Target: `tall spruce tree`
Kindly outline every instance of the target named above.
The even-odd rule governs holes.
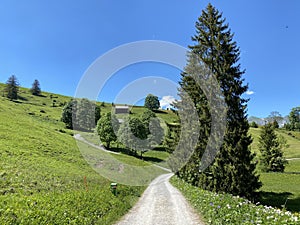
[[[284,138],[283,136],[278,136],[275,132],[275,130],[274,123],[268,123],[262,127],[258,146],[261,153],[260,160],[261,167],[262,171],[267,172],[284,172],[285,166],[287,164],[287,160],[284,158],[283,153],[283,149],[288,147],[287,142]]]
[[[35,79],[32,85],[32,89],[31,87],[30,91],[33,95],[37,95],[37,96],[41,94],[41,90],[39,81],[36,79]]]
[[[18,98],[19,84],[17,79],[15,75],[13,75],[7,80],[5,90],[7,94],[7,98],[9,98],[11,100],[16,100]]]
[[[190,51],[187,65],[182,75],[180,85],[182,91],[186,92],[194,103],[196,107],[200,122],[199,139],[197,147],[189,161],[184,167],[179,170],[177,174],[189,182],[205,189],[220,192],[225,192],[250,198],[254,195],[254,193],[261,185],[259,177],[255,172],[256,165],[253,161],[254,157],[249,148],[252,140],[248,133],[249,127],[246,114],[247,100],[240,96],[247,91],[248,86],[243,84],[243,80],[242,76],[244,72],[240,69],[239,58],[240,52],[235,41],[233,41],[233,35],[221,13],[209,3],[207,7],[203,12],[196,23],[196,35],[191,38],[195,44],[189,47]],[[192,70],[195,59],[191,56],[194,55],[208,67],[219,82],[226,103],[228,108],[224,141],[213,163],[204,171],[199,171],[201,159],[206,147],[211,129],[211,118],[209,102],[202,89],[196,83],[190,74]]]

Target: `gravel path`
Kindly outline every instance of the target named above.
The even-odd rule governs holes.
[[[174,174],[170,173],[168,174],[164,174],[156,178],[149,186],[145,191],[143,195],[138,202],[127,215],[126,215],[115,225],[204,225],[204,224],[189,205],[181,193],[169,183],[169,179]]]
[[[106,152],[114,154],[119,154],[121,153],[117,152],[110,151],[104,148],[104,146],[100,146],[92,143],[88,141],[79,134],[75,134],[74,137],[75,139],[83,142],[93,147]]]

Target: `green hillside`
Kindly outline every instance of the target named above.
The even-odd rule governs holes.
[[[34,96],[30,94],[28,89],[20,88],[20,98],[16,101],[11,101],[0,95],[0,153],[1,157],[0,172],[0,220],[2,224],[111,224],[125,214],[128,210],[137,200],[146,187],[118,186],[118,195],[114,196],[110,190],[110,181],[102,177],[92,169],[83,157],[78,147],[79,146],[93,152],[98,151],[84,143],[76,143],[73,137],[73,131],[66,129],[64,125],[60,120],[62,110],[65,103],[69,101],[69,97],[43,92],[41,96]],[[278,133],[286,138],[290,147],[284,151],[284,155],[289,161],[285,173],[260,173],[263,186],[260,191],[262,204],[278,207],[283,206],[292,211],[299,211],[300,205],[300,159],[300,133],[277,130]],[[147,166],[154,163],[167,168],[166,160],[170,154],[158,149],[144,153],[144,161],[126,154],[112,155],[118,160],[127,164],[137,166]],[[173,111],[161,110],[155,113],[161,120],[170,123],[177,122],[177,117]],[[257,145],[260,132],[260,128],[251,128],[249,133],[253,136],[252,150],[259,154]],[[99,144],[99,137],[93,133],[75,132],[80,134],[91,143]],[[145,111],[144,107],[132,106],[131,111],[131,116],[139,116]],[[101,112],[104,113],[112,110],[112,104],[106,103],[101,108]],[[164,172],[158,168],[151,174],[155,176]],[[118,147],[113,145],[115,151],[123,153]],[[0,93],[3,93],[4,85],[0,84]],[[105,157],[105,153],[99,152],[98,156]],[[133,175],[136,171],[130,171]]]
[[[282,135],[287,141],[289,146],[284,152],[284,156],[288,159],[293,158],[300,158],[300,134],[299,132],[295,132],[289,131],[290,132],[283,130],[279,129],[276,131],[278,135]],[[259,154],[258,149],[258,144],[260,133],[260,128],[250,128],[250,133],[253,138],[252,149],[252,150],[258,154]]]
[[[282,208],[283,206],[290,210],[299,212],[300,206],[300,139],[299,137],[300,133],[296,132],[288,132],[284,130],[279,129],[276,131],[278,135],[282,135],[287,141],[289,148],[284,150],[284,154],[285,158],[289,160],[284,173],[264,173],[260,172],[260,178],[263,184],[262,188],[260,189],[262,197],[260,201],[264,204]],[[252,150],[258,155],[260,154],[258,149],[258,145],[260,132],[260,128],[251,128],[249,133],[253,136]]]
[[[1,95],[0,100],[0,153],[1,157],[0,172],[0,218],[1,224],[111,224],[125,213],[135,202],[143,191],[145,187],[131,187],[122,185],[118,186],[118,194],[116,198],[110,191],[110,181],[102,177],[92,169],[82,157],[70,130],[66,130],[60,119],[63,104],[71,98],[49,93],[42,93],[42,97],[32,96],[27,89],[21,88],[19,93],[20,97],[18,101],[9,101]],[[0,91],[4,86],[0,85]]]

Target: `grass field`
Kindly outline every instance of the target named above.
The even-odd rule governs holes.
[[[69,101],[69,97],[44,92],[41,96],[32,96],[27,89],[20,88],[20,98],[16,101],[10,101],[0,95],[0,154],[1,158],[0,171],[0,221],[4,224],[46,224],[45,220],[50,224],[111,224],[122,216],[136,201],[146,187],[119,185],[117,197],[112,194],[109,189],[111,181],[99,175],[99,171],[92,168],[87,160],[83,158],[81,149],[85,149],[90,154],[97,153],[97,157],[107,157],[96,149],[83,143],[76,143],[73,137],[73,131],[66,129],[60,119],[64,104]],[[260,191],[262,203],[268,205],[281,208],[283,207],[294,212],[299,212],[300,206],[300,160],[294,158],[300,158],[300,133],[277,130],[278,133],[286,138],[290,147],[284,151],[284,156],[290,160],[284,173],[260,173],[263,186]],[[167,168],[166,160],[169,155],[160,148],[155,149],[144,154],[143,160],[122,153],[125,150],[113,145],[113,150],[122,154],[109,154],[109,157],[113,157],[120,163],[143,168],[156,164]],[[162,110],[155,113],[161,120],[170,123],[177,121],[177,115],[171,111]],[[252,150],[259,154],[257,145],[260,129],[251,128],[250,133],[253,138]],[[99,144],[99,137],[93,133],[81,132],[82,136],[91,143]],[[129,167],[123,167],[130,176],[144,177],[139,172]],[[162,169],[157,168],[146,173],[151,175],[147,182],[159,174],[163,173]],[[131,116],[139,116],[145,109],[141,107],[133,107]],[[111,110],[111,104],[106,103],[101,109],[102,114]],[[4,86],[0,84],[1,94]],[[119,179],[118,172],[115,179]]]
[[[1,157],[0,172],[0,218],[1,224],[111,224],[122,216],[136,201],[146,187],[136,187],[119,185],[117,198],[110,191],[110,181],[102,177],[88,165],[82,156],[73,137],[73,132],[65,129],[60,119],[63,104],[70,99],[67,97],[45,93],[40,97],[30,95],[27,89],[20,88],[20,97],[19,101],[10,101],[0,96],[0,153]],[[4,88],[0,85],[0,90]]]
[[[276,131],[278,135],[282,135],[287,141],[290,147],[284,150],[284,154],[285,158],[290,159],[294,159],[289,161],[287,165],[284,173],[260,173],[260,178],[263,184],[262,188],[260,189],[261,195],[261,202],[264,204],[280,208],[284,207],[294,212],[300,212],[300,159],[295,159],[293,158],[300,158],[300,140],[297,135],[299,135],[300,133],[296,132],[288,132],[280,129]],[[260,132],[260,128],[251,128],[250,133],[254,139],[252,145],[252,150],[259,155],[258,144]],[[289,133],[293,134],[293,136],[288,134]]]
[[[283,130],[276,130],[277,134],[282,136],[287,139],[290,148],[284,149],[284,154],[285,158],[290,159],[284,173],[263,173],[258,170],[263,186],[259,191],[260,195],[260,203],[254,204],[244,199],[235,197],[227,194],[218,194],[200,189],[192,186],[175,177],[171,179],[172,184],[180,190],[194,207],[203,217],[204,221],[208,224],[295,224],[299,224],[300,216],[300,132],[290,132]],[[249,132],[253,138],[253,142],[251,146],[252,151],[259,155],[258,145],[260,132],[260,128],[251,128]]]

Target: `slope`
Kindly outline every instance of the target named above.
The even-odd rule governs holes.
[[[79,151],[71,131],[64,129],[64,124],[59,121],[63,105],[71,98],[54,94],[44,93],[40,96],[32,96],[27,89],[21,88],[19,100],[11,102],[1,95],[0,100],[0,154],[1,158],[0,171],[0,220],[2,224],[111,224],[126,212],[135,202],[143,191],[145,187],[137,187],[119,186],[117,198],[109,191],[110,182],[97,174],[84,160]],[[0,91],[5,87],[0,84]]]

